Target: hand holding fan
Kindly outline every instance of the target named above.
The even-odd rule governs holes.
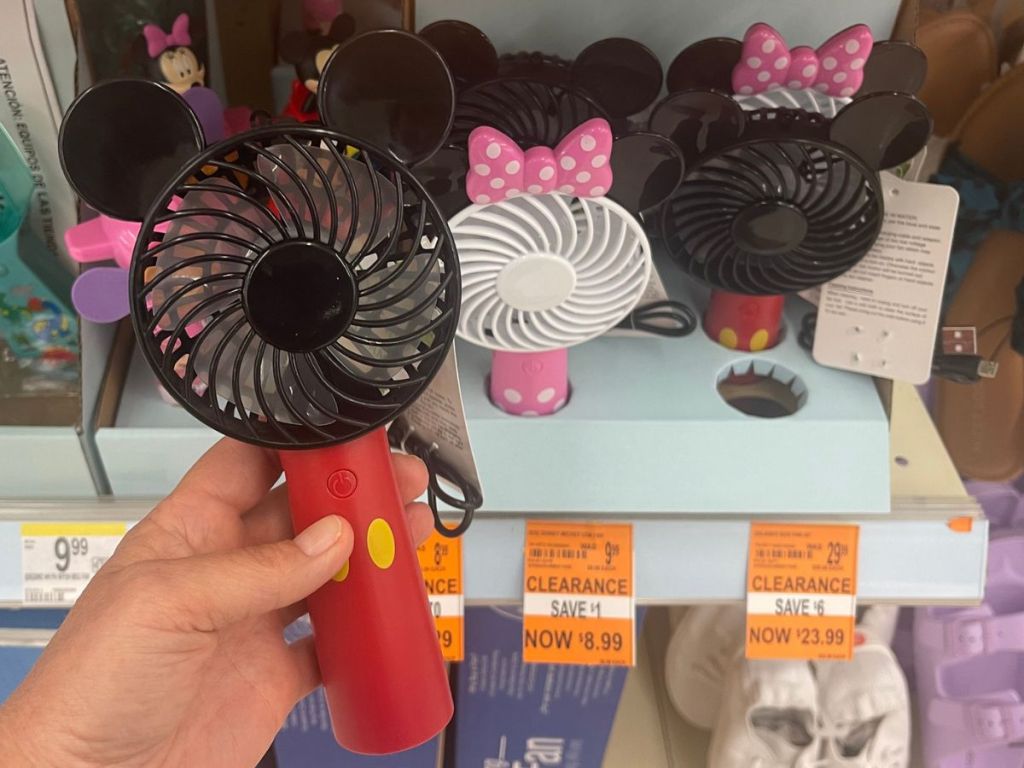
[[[455,332],[460,298],[459,265],[444,217],[404,164],[431,154],[447,135],[453,100],[452,80],[442,60],[429,45],[411,35],[390,30],[351,38],[335,52],[321,79],[320,107],[328,128],[285,124],[251,130],[200,152],[199,129],[183,102],[160,85],[139,81],[105,82],[84,93],[71,108],[62,127],[61,148],[65,170],[79,194],[99,209],[142,224],[131,266],[132,321],[143,353],[166,389],[194,416],[225,435],[280,450],[296,532],[328,513],[344,515],[356,532],[356,545],[348,565],[308,600],[335,735],[343,746],[361,753],[386,753],[411,748],[438,734],[452,715],[452,702],[432,617],[393,474],[385,425],[423,392],[445,359]],[[170,119],[155,121],[152,112],[136,109],[140,98],[148,101]]]

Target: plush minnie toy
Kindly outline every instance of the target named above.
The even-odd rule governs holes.
[[[163,82],[182,95],[191,88],[205,86],[205,67],[200,61],[191,46],[192,41],[189,29],[190,20],[188,14],[182,13],[174,20],[170,32],[166,32],[156,24],[149,24],[144,27],[142,33],[145,40],[148,57],[147,69],[151,78],[159,82]]]
[[[334,19],[326,35],[308,32],[293,32],[283,38],[281,48],[282,59],[295,67],[297,77],[292,86],[291,96],[283,114],[302,122],[319,121],[316,105],[316,96],[322,71],[338,45],[353,35],[356,21],[350,15],[342,14]]]

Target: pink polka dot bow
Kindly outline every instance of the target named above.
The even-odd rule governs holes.
[[[540,146],[523,151],[510,137],[492,127],[482,126],[472,130],[468,140],[468,154],[470,166],[466,182],[467,195],[472,202],[479,204],[496,203],[521,194],[546,194],[558,192],[577,197],[599,197],[605,195],[611,187],[613,179],[610,163],[613,135],[608,122],[601,118],[594,118],[583,123],[571,131],[554,149]]]
[[[788,49],[784,40],[777,30],[767,24],[759,23],[751,27],[744,36],[741,59],[732,72],[733,91],[738,94],[753,94],[781,87],[796,89],[811,88],[831,96],[850,97],[859,89],[863,81],[863,68],[871,52],[873,40],[870,28],[862,24],[850,27],[834,35],[816,50],[803,46]]]

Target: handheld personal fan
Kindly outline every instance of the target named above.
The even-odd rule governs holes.
[[[710,80],[706,90],[694,88],[669,94],[652,112],[648,127],[676,141],[687,160],[686,177],[661,210],[662,238],[672,256],[691,275],[713,287],[711,301],[704,318],[705,331],[724,346],[756,351],[774,346],[780,337],[783,294],[815,287],[844,274],[867,254],[879,234],[885,213],[879,171],[908,161],[925,145],[932,126],[926,108],[913,96],[893,90],[854,97],[872,48],[870,33],[863,25],[839,33],[815,52],[809,48],[788,49],[778,34],[765,24],[751,26],[743,43],[718,39],[695,46],[714,61],[705,68]],[[740,51],[743,55],[733,60],[732,87],[743,94],[734,98],[709,88],[721,85],[723,62]],[[904,69],[891,77],[891,88],[902,88],[915,78]],[[871,78],[880,84],[882,77],[876,70]]]
[[[327,127],[287,123],[255,129],[201,151],[195,117],[163,86],[133,80],[100,84],[79,97],[65,118],[60,141],[65,171],[88,202],[123,219],[143,220],[131,265],[132,320],[143,354],[166,389],[196,418],[228,436],[280,450],[296,532],[327,514],[341,514],[352,524],[357,542],[347,566],[308,600],[319,660],[336,738],[346,749],[375,755],[408,749],[436,735],[452,717],[452,700],[425,589],[393,474],[385,426],[424,391],[445,360],[456,329],[460,299],[459,265],[445,218],[405,165],[433,152],[447,134],[454,95],[450,75],[440,56],[427,43],[400,31],[381,31],[354,37],[338,48],[322,75],[319,97]]]
[[[638,220],[620,205],[602,197],[588,198],[554,192],[517,195],[492,203],[483,202],[466,209],[449,221],[462,264],[463,302],[458,334],[468,341],[493,350],[489,388],[491,401],[507,412],[527,417],[557,412],[569,398],[568,348],[596,337],[614,327],[633,310],[647,286],[651,268],[650,245]],[[499,154],[494,160],[503,168],[515,163]],[[477,138],[501,140],[484,128]],[[611,147],[610,131],[606,136],[607,150]],[[481,191],[476,199],[491,199]],[[600,120],[589,129],[602,129]],[[537,178],[544,179],[544,169],[539,169]]]
[[[603,334],[632,316],[651,276],[651,248],[638,215],[658,205],[674,189],[682,174],[682,160],[671,140],[641,131],[615,138],[609,121],[623,117],[661,87],[660,66],[652,75],[649,52],[634,41],[615,39],[593,44],[567,71],[572,79],[593,84],[589,92],[564,80],[501,76],[480,82],[480,74],[494,68],[465,64],[469,59],[484,61],[485,35],[462,22],[435,22],[422,33],[446,41],[440,53],[463,68],[468,85],[458,95],[449,145],[416,171],[429,189],[443,200],[462,263],[463,305],[458,335],[493,352],[489,388],[491,401],[510,414],[529,416],[556,413],[569,399],[568,348]],[[615,68],[616,54],[627,66]]]

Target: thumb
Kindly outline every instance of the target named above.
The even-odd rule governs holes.
[[[277,610],[301,601],[325,583],[341,569],[351,553],[353,545],[353,531],[348,522],[339,516],[331,515],[318,520],[293,539],[183,559],[175,563],[167,589],[182,599],[181,611],[197,629],[214,630]]]

